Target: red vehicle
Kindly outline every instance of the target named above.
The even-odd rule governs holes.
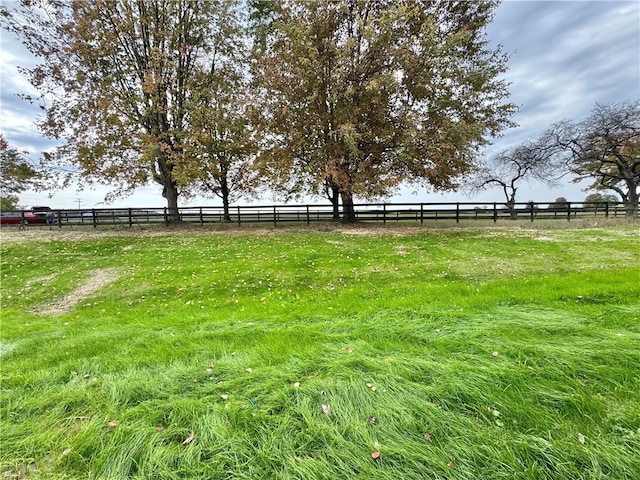
[[[34,207],[30,210],[20,211],[9,211],[1,212],[0,217],[0,224],[21,224],[25,225],[40,224],[50,225],[55,223],[56,217],[55,213],[48,207]]]

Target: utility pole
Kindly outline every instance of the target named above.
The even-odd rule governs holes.
[[[76,200],[78,204],[78,209],[82,208],[81,207],[81,203],[82,199],[78,198]]]

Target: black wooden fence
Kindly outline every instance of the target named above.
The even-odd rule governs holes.
[[[496,222],[500,220],[561,220],[570,221],[577,218],[594,217],[625,217],[624,206],[606,202],[594,203],[568,202],[564,204],[534,202],[516,203],[512,209],[498,202],[487,203],[469,202],[443,203],[380,203],[358,204],[354,207],[358,222],[421,224],[434,221],[452,221],[457,223],[470,220]],[[233,206],[230,210],[230,219],[225,221],[223,207],[209,206],[179,208],[178,215],[181,222],[200,225],[220,223],[245,224],[299,224],[326,223],[334,220],[332,206],[328,204],[320,205]],[[167,207],[157,208],[54,209],[47,222],[30,222],[26,215],[26,211],[22,214],[25,226],[45,225],[63,227],[87,226],[92,227],[121,225],[128,226],[151,224],[168,224],[172,218]]]

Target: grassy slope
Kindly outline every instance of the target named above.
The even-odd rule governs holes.
[[[640,235],[637,228],[566,230],[487,229],[373,233],[295,231],[151,236],[131,235],[2,244],[2,396],[0,445],[5,478],[51,478],[400,478],[627,479],[640,478],[640,287]],[[37,315],[35,311],[72,291],[94,269],[116,267],[122,277],[59,317]],[[196,440],[186,446],[181,443],[193,432]]]

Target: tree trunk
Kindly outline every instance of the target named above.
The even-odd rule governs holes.
[[[638,186],[634,183],[629,182],[629,191],[627,197],[627,201],[625,205],[626,215],[627,218],[636,218],[638,215],[638,208],[640,200],[640,196],[638,193]]]
[[[512,220],[516,220],[517,218],[517,212],[515,208],[515,199],[510,199],[507,203],[506,205],[508,210],[510,214],[510,219]]]
[[[335,222],[340,220],[339,201],[339,191],[338,187],[333,186],[332,188],[331,186],[331,198],[330,198],[333,208],[333,214],[332,218]]]
[[[342,191],[341,194],[342,203],[343,211],[343,215],[342,219],[343,223],[355,223],[357,220],[353,200],[353,196],[351,192],[346,192]]]
[[[169,223],[176,223],[180,222],[180,217],[178,209],[178,199],[179,193],[177,188],[174,182],[167,182],[163,187],[162,196],[167,199],[168,215],[167,219]]]
[[[504,183],[501,183],[504,195],[507,201],[505,205],[509,211],[511,220],[517,220],[517,213],[515,210],[515,206],[517,187],[514,186],[514,181],[512,180],[510,187]]]
[[[228,181],[226,177],[226,172],[224,172],[223,176],[220,180],[220,195],[222,199],[223,203],[223,218],[225,222],[231,222],[232,220],[230,214],[229,207],[230,201],[229,203],[230,190],[228,185]]]

